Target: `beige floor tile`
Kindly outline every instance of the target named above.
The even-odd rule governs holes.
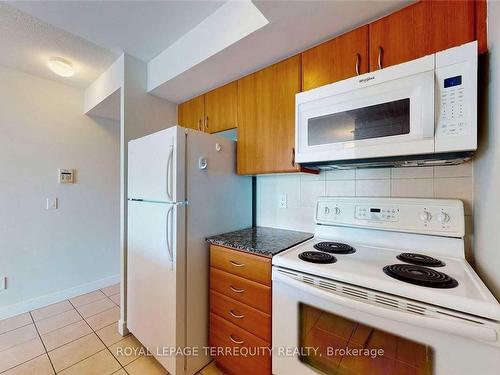
[[[120,293],[113,295],[109,297],[116,305],[120,306]]]
[[[0,373],[6,370],[10,369],[34,358],[39,356],[46,352],[39,337],[34,339],[13,347],[6,350],[1,353],[0,358]]]
[[[109,298],[106,298],[77,307],[78,312],[85,318],[89,317],[110,309],[116,306]]]
[[[106,295],[109,297],[120,292],[120,284],[118,283],[105,288],[102,288],[101,291]]]
[[[81,320],[83,320],[76,310],[72,309],[63,313],[35,322],[36,325],[41,335],[45,334],[52,331],[56,330]]]
[[[77,322],[56,330],[48,333],[41,336],[47,350],[50,351],[68,343],[75,340],[92,333],[92,330],[85,321],[82,320]]]
[[[105,349],[82,361],[77,363],[61,372],[57,373],[63,375],[109,375],[114,373],[118,370],[120,370],[121,366],[109,351]]]
[[[66,300],[61,302],[57,303],[36,310],[30,311],[34,321],[38,321],[52,316],[57,315],[62,313],[73,309],[73,307],[69,301]]]
[[[54,373],[53,369],[48,358],[47,353],[42,355],[2,373],[2,375],[53,375]]]
[[[107,297],[99,290],[92,292],[79,296],[72,298],[69,301],[74,305],[72,306],[78,307],[98,300],[103,299]]]
[[[122,366],[124,366],[130,363],[146,353],[146,350],[141,344],[133,335],[129,335],[129,336],[125,338],[117,343],[110,346],[109,349]]]
[[[119,320],[120,309],[117,307],[113,308],[105,311],[85,319],[89,324],[95,331],[105,327]]]
[[[131,375],[168,375],[168,373],[158,362],[153,356],[144,356],[132,362],[125,367],[126,372]]]
[[[122,337],[118,331],[118,327],[116,323],[112,323],[112,324],[101,329],[97,331],[96,332],[96,333],[104,343],[107,347],[118,342],[124,339],[127,335]]]
[[[112,374],[115,375],[127,375],[126,371],[122,369],[120,369],[120,370]]]
[[[105,347],[96,335],[93,333],[88,335],[49,352],[50,359],[56,371],[59,372],[96,353],[105,348]]]
[[[29,324],[33,322],[29,313],[25,313],[13,317],[1,320],[0,321],[0,334],[4,333]]]
[[[1,352],[12,347],[20,344],[34,339],[38,337],[38,334],[34,325],[35,324],[29,324],[29,325],[12,330],[7,332],[0,335],[0,352]]]
[[[222,371],[217,367],[215,361],[213,361],[199,372],[202,375],[224,375]]]

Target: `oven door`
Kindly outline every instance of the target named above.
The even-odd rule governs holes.
[[[434,70],[433,59],[424,58],[424,61],[409,62],[411,69],[405,64],[356,77],[296,95],[296,161],[300,163],[385,157],[392,156],[434,153]],[[368,79],[367,83],[361,83]]]
[[[273,267],[273,375],[311,375],[315,374],[360,375],[396,375],[405,374],[424,375],[496,374],[500,365],[500,351],[497,340],[497,325],[488,326],[488,321],[474,322],[446,316],[432,318],[413,312],[405,311],[389,306],[390,302],[382,297],[368,297],[369,293],[363,294],[363,289],[343,284],[343,294],[332,289],[340,287],[340,283],[333,284],[327,280]]]

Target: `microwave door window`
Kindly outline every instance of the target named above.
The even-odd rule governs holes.
[[[322,145],[385,137],[408,134],[410,133],[410,98],[403,99],[326,115],[308,119],[308,146]]]

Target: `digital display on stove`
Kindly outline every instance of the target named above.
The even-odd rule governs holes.
[[[380,213],[381,211],[381,209],[379,208],[370,208],[370,212],[375,213]]]

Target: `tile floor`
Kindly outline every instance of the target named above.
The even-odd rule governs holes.
[[[140,342],[131,334],[124,337],[118,334],[117,325],[120,299],[119,284],[111,286],[23,314],[0,321],[0,375],[51,375],[55,374],[74,375],[155,375],[168,374],[152,356],[145,356],[138,351],[130,350],[124,352],[119,348],[141,348]],[[200,372],[201,375],[222,375],[212,363]]]

